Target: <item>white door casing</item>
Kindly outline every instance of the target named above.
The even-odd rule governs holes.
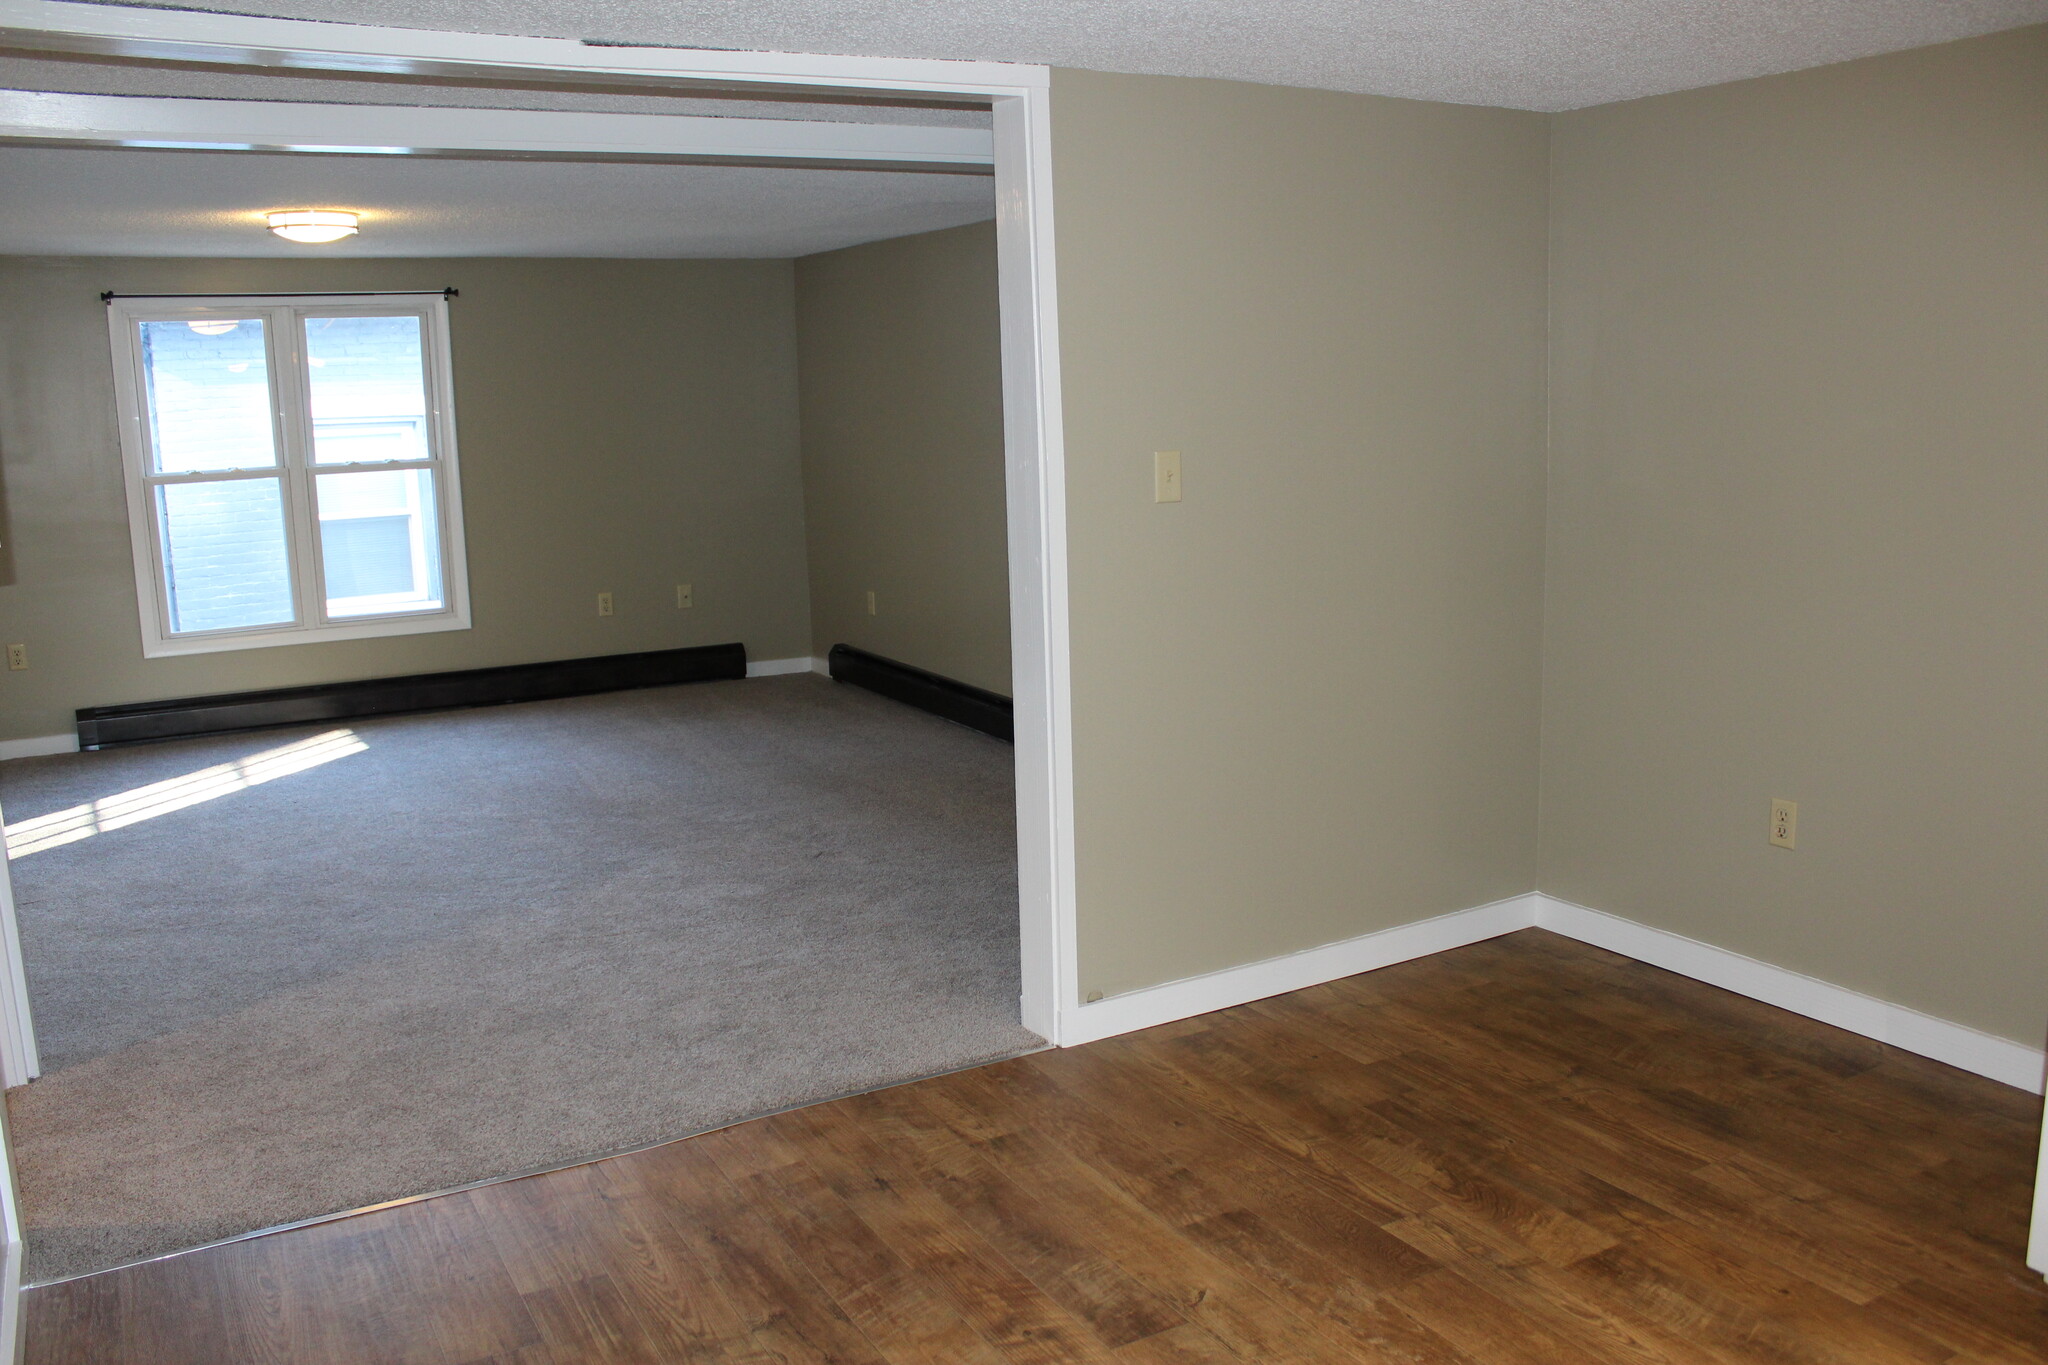
[[[9,868],[4,857],[0,855],[0,1085],[10,1088],[26,1083],[40,1074],[40,1065],[20,948],[17,914]],[[0,812],[0,824],[4,824],[4,812]]]
[[[2044,1128],[2037,1168],[2027,1261],[2030,1268],[2048,1278],[2048,1123],[2044,1123]]]
[[[0,1082],[10,1089],[40,1074],[19,945],[17,918],[4,847],[0,847]],[[25,1335],[22,1330],[20,1293],[24,1244],[24,1232],[4,1104],[0,1104],[0,1359],[19,1365],[25,1355]],[[0,827],[5,825],[4,811],[0,811]]]

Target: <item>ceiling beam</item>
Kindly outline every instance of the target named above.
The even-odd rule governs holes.
[[[335,71],[391,77],[536,80],[559,84],[648,84],[664,88],[848,97],[863,89],[987,108],[986,90],[1046,86],[1047,68],[1006,63],[709,50],[631,44],[306,22],[222,13],[52,0],[0,0],[0,46],[187,63],[251,65],[295,71]]]
[[[713,116],[578,112],[169,98],[0,90],[0,143],[20,145],[568,161],[649,161],[993,174],[993,134],[989,129]]]

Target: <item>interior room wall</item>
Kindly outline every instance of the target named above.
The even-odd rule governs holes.
[[[1070,541],[1082,986],[1112,994],[1542,889],[2036,1045],[2043,1036],[2043,751],[2040,539],[2031,520],[2043,492],[2047,30],[2038,29],[1555,117],[1196,79],[1056,72],[1053,109]],[[0,634],[31,644],[32,671],[0,675],[0,738],[61,731],[75,704],[735,638],[763,657],[807,653],[791,265],[773,262],[336,262],[311,287],[463,286],[455,328],[476,631],[141,662],[98,289],[302,287],[275,263],[0,261],[0,584]],[[675,511],[660,532],[634,521],[645,450]],[[1764,844],[1765,804],[1778,795],[1802,802],[1798,850]],[[1186,501],[1152,503],[1152,451],[1184,452]],[[636,609],[680,580],[697,585],[695,614]],[[714,443],[756,454],[719,478],[695,460]],[[1545,553],[1546,316],[1550,327],[1548,549]],[[513,395],[496,418],[469,393],[487,383]],[[253,685],[212,672],[231,659],[264,671]],[[589,599],[608,587],[622,615],[600,622]],[[564,507],[602,536],[561,537]],[[697,329],[745,312],[758,331]]]
[[[1058,70],[1053,77],[1052,128],[1068,493],[1079,952],[1082,990],[1111,994],[1286,953],[1529,891],[1534,886],[1544,477],[1545,123],[1542,115],[1231,82]],[[1154,503],[1154,451],[1182,451],[1185,500]]]
[[[1011,691],[1004,446],[995,232],[992,222],[876,242],[800,258],[795,267],[802,447],[814,657],[841,642],[1006,695]]]
[[[2048,803],[2048,536],[2048,27],[1558,116],[1554,129],[1553,396],[1540,880],[1543,890],[2039,1047],[2048,1028],[2048,842],[2040,828]],[[1769,801],[1799,802],[1796,850],[1766,843]]]
[[[0,588],[0,639],[29,646],[30,670],[0,673],[0,740],[65,733],[82,706],[743,640],[753,658],[801,657],[810,651],[795,378],[794,271],[788,260],[197,260],[0,258],[0,451],[14,579]],[[372,640],[303,644],[149,660],[142,656],[102,292],[220,292],[441,288],[459,288],[449,313],[474,628],[469,630]],[[617,614],[597,617],[596,594],[613,592]],[[676,608],[675,584],[692,585],[694,607]]]

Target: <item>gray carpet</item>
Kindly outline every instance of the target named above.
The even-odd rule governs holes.
[[[27,1216],[29,1278],[57,1279],[267,1226],[659,1141],[746,1116],[1030,1050],[1041,1042],[1019,1026],[1012,767],[1009,746],[852,688],[805,676],[681,687],[352,724],[363,751],[20,858],[12,864],[45,1076],[7,1096]],[[333,726],[0,764],[0,795],[9,825],[290,744]]]

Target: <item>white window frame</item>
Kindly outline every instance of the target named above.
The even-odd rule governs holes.
[[[465,629],[471,625],[453,404],[446,293],[413,294],[249,295],[111,298],[107,304],[144,657],[154,658],[326,641],[387,637]],[[154,321],[192,321],[229,316],[264,318],[273,410],[273,439],[279,462],[273,469],[168,475],[153,473],[139,324]],[[287,623],[219,630],[174,632],[170,629],[169,596],[154,490],[160,484],[274,477],[280,482],[287,521],[287,556],[293,591],[294,619]],[[314,465],[304,319],[337,316],[417,316],[421,321],[429,453],[423,460]],[[316,474],[433,469],[441,544],[442,606],[434,610],[328,617],[314,480]]]

